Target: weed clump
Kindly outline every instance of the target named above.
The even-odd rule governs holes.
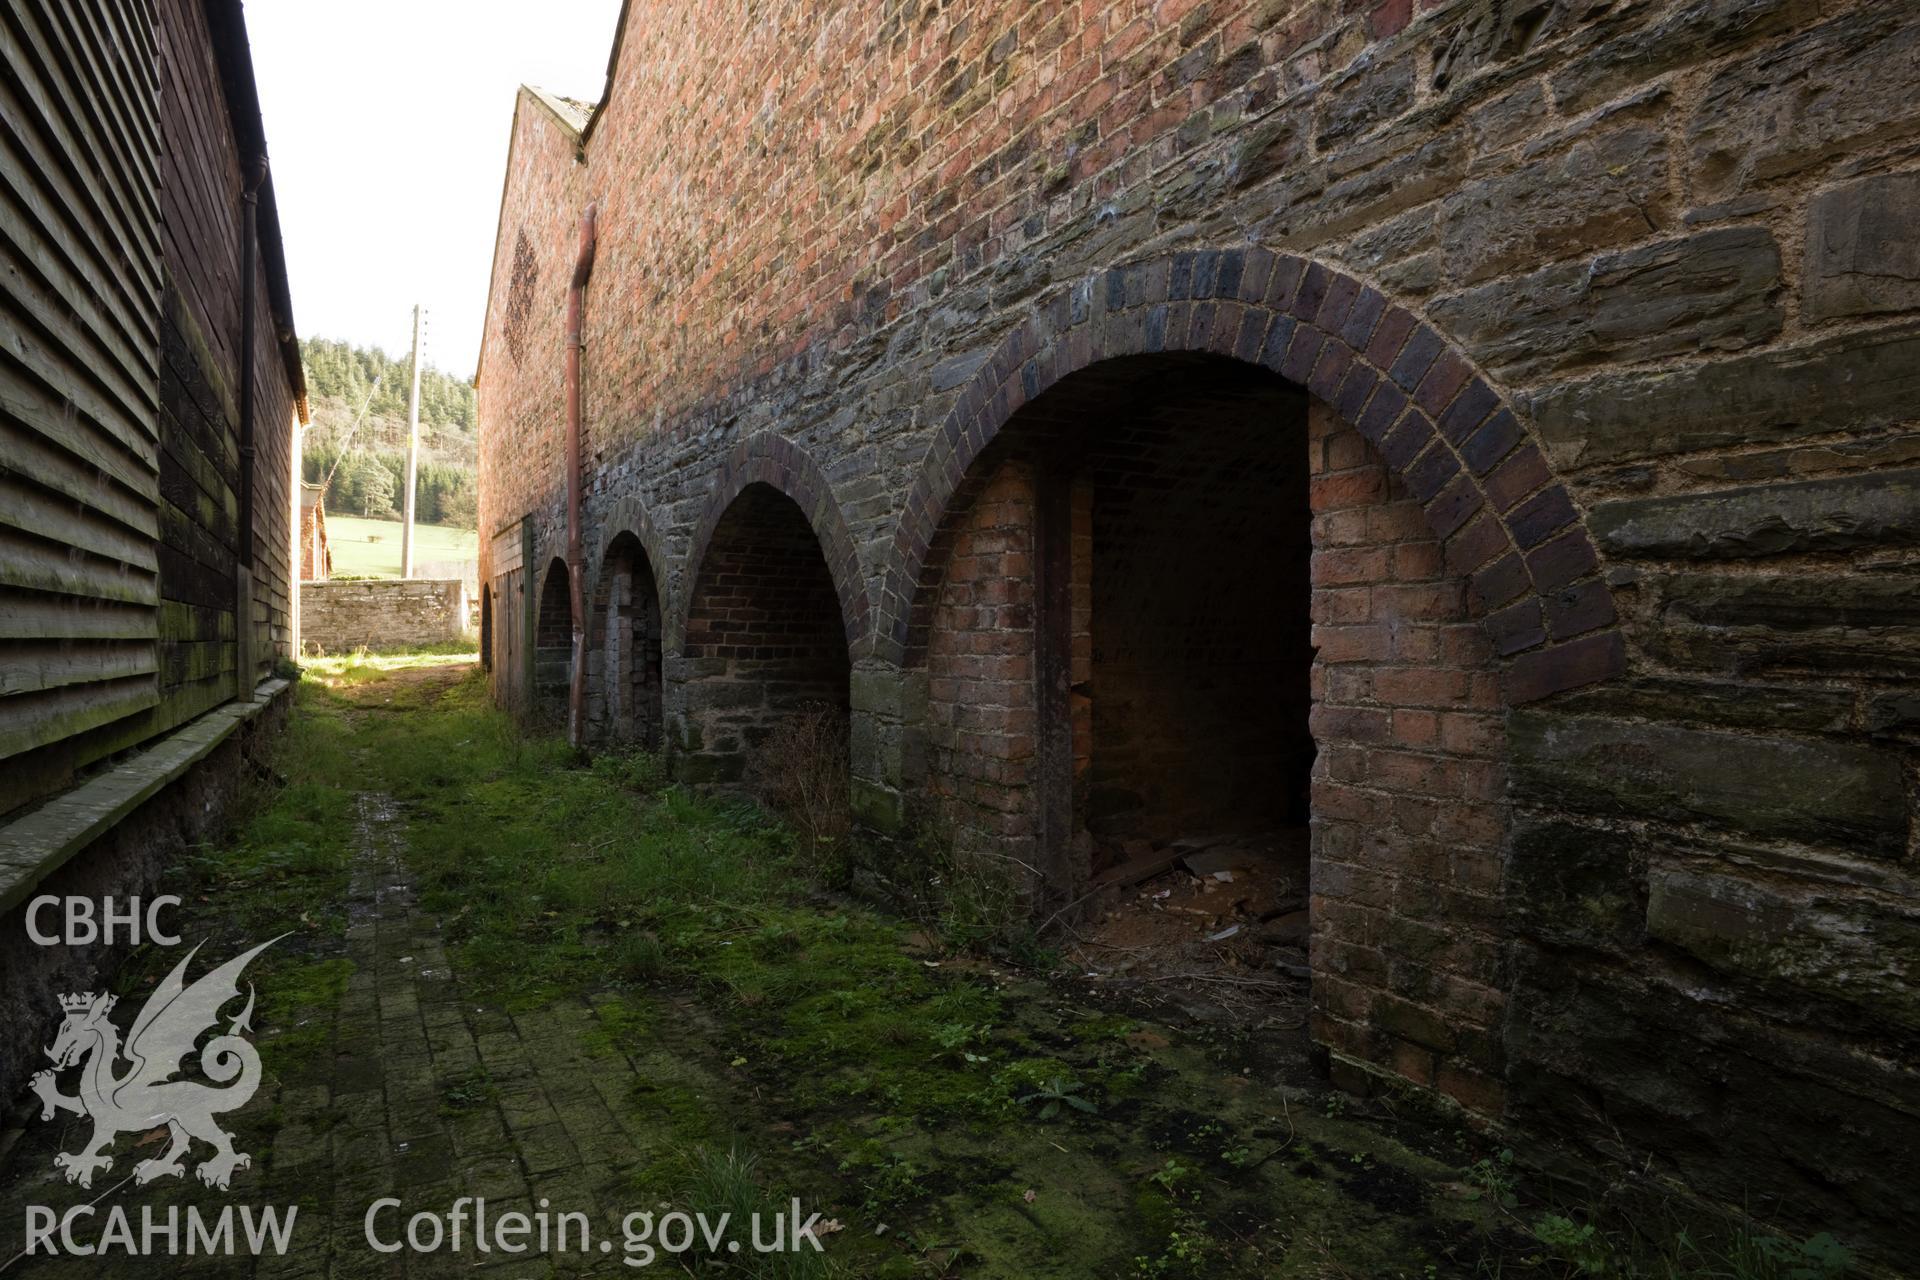
[[[850,748],[847,719],[842,711],[824,704],[810,704],[778,722],[750,756],[749,769],[767,806],[793,826],[802,858],[835,878],[845,857],[846,842],[852,826],[850,803]]]

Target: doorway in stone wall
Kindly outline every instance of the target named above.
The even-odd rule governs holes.
[[[536,721],[548,725],[565,724],[572,661],[571,644],[572,633],[569,571],[564,560],[556,557],[550,563],[542,580],[535,618],[532,710]]]
[[[841,600],[819,540],[802,507],[769,483],[746,484],[720,516],[699,555],[689,599],[684,644],[686,747],[679,766],[692,781],[738,783],[758,792],[814,838],[837,839],[849,822],[850,654]]]
[[[1093,964],[1238,965],[1293,981],[1306,976],[1309,789],[1315,753],[1311,732],[1311,542],[1305,394],[1265,370],[1214,356],[1145,355],[1101,363],[1067,377],[1015,413],[973,465],[936,536],[918,602],[929,691],[929,786],[949,830],[982,850],[1010,850],[1026,868],[1040,909],[1072,920]]]

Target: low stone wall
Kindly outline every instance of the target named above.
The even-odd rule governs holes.
[[[459,578],[446,579],[411,579],[337,580],[301,583],[301,638],[304,651],[334,653],[365,647],[374,650],[457,642],[465,638],[469,614],[466,586]]]

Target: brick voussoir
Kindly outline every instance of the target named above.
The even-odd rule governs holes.
[[[1373,394],[1364,407],[1352,420],[1360,434],[1377,448],[1385,436],[1399,420],[1407,405],[1407,400],[1403,391],[1384,376],[1379,376]]]
[[[1373,333],[1386,308],[1386,296],[1369,285],[1359,290],[1339,330],[1340,337],[1358,352],[1367,353]]]
[[[1436,332],[1424,324],[1417,324],[1410,332],[1394,359],[1389,371],[1389,378],[1412,396],[1429,369],[1445,348],[1444,342]]]
[[[1273,316],[1263,307],[1249,305],[1243,308],[1241,320],[1230,354],[1244,363],[1256,363]]]
[[[1497,655],[1507,657],[1545,643],[1548,638],[1540,603],[1537,598],[1530,597],[1491,612],[1485,618],[1486,631]]]
[[[1482,476],[1489,472],[1521,442],[1524,432],[1514,414],[1507,408],[1499,407],[1460,445],[1461,457],[1475,475]]]
[[[1523,561],[1517,553],[1510,553],[1472,573],[1471,584],[1484,609],[1495,609],[1507,604],[1533,588]],[[1502,544],[1506,545],[1503,531]]]
[[[1505,519],[1516,544],[1525,550],[1537,547],[1577,519],[1577,513],[1564,485],[1555,484],[1540,491],[1505,514]]]
[[[1607,680],[1624,673],[1626,669],[1625,639],[1617,628],[1610,628],[1519,655],[1507,669],[1505,681],[1509,703],[1519,705],[1534,702],[1556,694]]]
[[[1598,563],[1597,551],[1584,529],[1576,528],[1558,536],[1527,554],[1528,568],[1535,581],[1544,592],[1565,585],[1595,569]]]
[[[1318,262],[1314,262],[1309,265],[1293,298],[1290,308],[1293,315],[1304,324],[1314,322],[1333,279],[1327,268]]]
[[[1204,351],[1209,349],[1214,315],[1218,309],[1218,304],[1209,297],[1204,299],[1196,298],[1190,305],[1187,327],[1180,331],[1182,349],[1192,351]]]
[[[1413,392],[1414,402],[1439,422],[1472,376],[1472,369],[1465,359],[1451,349],[1445,349],[1437,357]]]
[[[1400,416],[1393,427],[1386,433],[1378,447],[1384,459],[1398,471],[1403,471],[1423,451],[1434,438],[1432,423],[1417,408],[1409,407]]]
[[[1242,329],[1247,317],[1247,309],[1237,301],[1227,300],[1219,303],[1214,317],[1211,335],[1207,345],[1209,349],[1220,355],[1233,356],[1237,354]]]
[[[1277,313],[1291,313],[1294,298],[1306,269],[1305,260],[1293,254],[1277,254],[1265,298],[1265,304]]]
[[[1314,318],[1316,324],[1331,335],[1337,335],[1346,321],[1361,287],[1354,278],[1343,273],[1334,275],[1319,309]]]
[[[1476,513],[1484,507],[1484,497],[1479,488],[1468,475],[1460,475],[1434,498],[1425,504],[1428,523],[1436,537],[1444,539],[1461,527]]]
[[[1380,383],[1377,372],[1356,358],[1330,402],[1343,421],[1357,426]]]
[[[1290,315],[1275,314],[1269,327],[1257,362],[1275,373],[1279,372],[1297,328],[1297,323]]]
[[[1321,354],[1306,381],[1306,386],[1312,393],[1328,403],[1332,403],[1353,361],[1353,352],[1345,343],[1323,333]]]
[[[1325,336],[1318,328],[1303,322],[1295,329],[1292,340],[1278,370],[1282,377],[1297,384],[1304,384],[1313,366],[1318,360]]]
[[[1436,421],[1443,436],[1455,445],[1459,445],[1473,435],[1500,405],[1500,398],[1482,378],[1474,376],[1469,378]]]
[[[1245,250],[1245,264],[1237,293],[1238,298],[1251,306],[1259,305],[1263,301],[1275,263],[1275,255],[1270,251],[1258,245]]]
[[[1171,301],[1184,299],[1191,296],[1191,286],[1195,253],[1191,251],[1184,251],[1174,255],[1171,261],[1167,298]]]
[[[1566,639],[1615,623],[1617,616],[1611,594],[1605,583],[1596,577],[1589,577],[1544,594],[1546,620],[1556,640]]]
[[[1425,503],[1434,498],[1461,470],[1458,458],[1443,442],[1436,440],[1403,470],[1403,478],[1409,491],[1417,501]]]
[[[1390,371],[1396,362],[1410,334],[1420,325],[1413,313],[1397,305],[1389,305],[1383,311],[1368,341],[1365,353],[1369,363],[1385,372]]]
[[[1219,251],[1216,259],[1215,276],[1209,283],[1209,295],[1219,298],[1237,297],[1241,285],[1245,264],[1245,251],[1241,249],[1228,249]]]
[[[1503,526],[1489,513],[1483,512],[1448,538],[1444,548],[1445,564],[1455,574],[1470,575],[1494,558],[1512,550],[1512,545]]]
[[[1489,498],[1497,510],[1508,512],[1550,481],[1552,477],[1544,456],[1535,443],[1529,442],[1515,451],[1487,478],[1485,485]]]

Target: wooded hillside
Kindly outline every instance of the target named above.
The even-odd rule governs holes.
[[[398,516],[402,505],[407,437],[407,404],[410,376],[407,356],[391,357],[381,350],[328,339],[308,339],[302,343],[312,416],[303,454],[303,478],[310,483],[327,483],[326,506],[336,512],[376,517]],[[476,450],[473,383],[427,366],[421,376],[418,517],[422,523],[476,527]]]

